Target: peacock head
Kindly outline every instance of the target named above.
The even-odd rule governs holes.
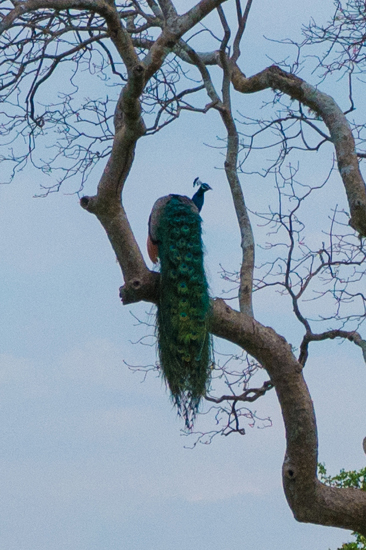
[[[200,177],[196,177],[193,183],[193,187],[199,186],[199,188],[198,192],[200,191],[203,193],[209,190],[212,190],[211,186],[209,184],[205,183],[202,182],[199,178]]]
[[[211,189],[213,188],[206,183],[201,183],[200,188],[200,190],[204,193],[209,190],[213,190]]]

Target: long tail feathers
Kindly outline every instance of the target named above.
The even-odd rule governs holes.
[[[157,330],[160,361],[162,372],[171,392],[173,400],[178,409],[178,413],[183,417],[187,428],[191,428],[197,412],[201,397],[207,392],[210,377],[211,341],[207,327],[209,306],[208,286],[203,265],[203,250],[201,234],[201,218],[193,205],[180,200],[179,196],[173,196],[166,205],[160,217],[158,229],[159,253],[161,264],[161,283],[160,298],[157,315]]]

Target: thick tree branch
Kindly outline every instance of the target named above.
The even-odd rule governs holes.
[[[228,0],[202,0],[187,12],[180,17],[177,23],[177,32],[179,32],[180,37],[202,20],[210,13],[219,6]]]
[[[162,17],[162,13],[160,8],[155,0],[147,0],[147,3],[153,13],[154,13],[155,17]]]
[[[213,334],[226,339],[240,346],[253,356],[267,371],[274,386],[279,400],[286,429],[287,448],[283,471],[283,482],[286,496],[294,515],[298,521],[350,529],[366,535],[366,492],[354,489],[337,489],[323,485],[317,479],[317,450],[318,446],[316,424],[312,401],[302,373],[302,367],[293,355],[290,345],[271,328],[265,327],[248,316],[234,311],[221,300],[215,300],[213,305],[212,326]]]
[[[185,62],[192,64],[196,64],[195,62],[188,53],[187,50],[190,47],[181,39],[175,47],[174,46],[173,52]],[[218,51],[206,52],[197,52],[196,50],[196,54],[204,65],[218,65],[218,59],[219,53]]]
[[[176,10],[171,0],[158,0],[159,5],[162,12],[167,23],[168,24],[178,15]]]
[[[115,117],[115,127],[116,131],[111,154],[98,186],[98,194],[93,197],[82,197],[81,206],[90,212],[96,215],[106,231],[122,270],[126,284],[137,291],[151,280],[141,253],[134,237],[121,201],[121,193],[133,162],[137,140],[144,134],[145,129],[141,114],[141,108],[139,100],[144,84],[144,66],[137,64],[130,76],[128,83],[123,90],[116,108]]]
[[[232,70],[232,82],[236,90],[245,93],[252,93],[269,88],[278,90],[301,102],[319,115],[328,127],[336,152],[339,171],[345,187],[351,216],[349,224],[362,236],[366,238],[366,187],[359,168],[354,139],[350,128],[345,116],[332,97],[318,90],[298,77],[288,73],[276,66],[272,66],[249,78],[244,75],[235,64]]]

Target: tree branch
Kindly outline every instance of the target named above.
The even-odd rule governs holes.
[[[253,0],[247,0],[246,8],[243,15],[241,15],[240,0],[237,0],[237,4],[238,22],[239,23],[238,28],[233,44],[233,54],[231,57],[231,62],[236,63],[240,55],[240,42],[244,33],[252,4]]]
[[[253,402],[262,396],[268,391],[274,387],[269,380],[263,383],[262,388],[252,388],[245,390],[242,394],[238,395],[224,395],[218,398],[214,398],[206,395],[205,398],[208,401],[213,402],[218,404],[224,401],[234,401]]]
[[[275,388],[280,404],[285,425],[287,446],[283,470],[283,481],[286,497],[295,517],[298,521],[350,529],[364,535],[366,534],[366,493],[360,490],[332,488],[324,485],[316,479],[318,443],[315,416],[310,395],[302,374],[302,367],[293,355],[290,345],[270,327],[265,327],[248,316],[233,310],[222,300],[216,299],[213,304],[212,327],[213,334],[239,345],[249,353],[266,369]]]
[[[169,25],[170,21],[178,16],[177,12],[174,6],[171,1],[172,0],[158,0],[158,1],[161,11],[163,14],[167,24]]]
[[[177,29],[180,35],[179,38],[203,19],[210,13],[215,9],[222,4],[228,0],[202,0],[179,18],[178,26],[179,30]]]
[[[231,111],[229,83],[230,83],[230,70],[226,63],[226,57],[224,52],[220,52],[222,59],[221,63],[225,65],[223,76],[223,102],[220,98],[214,87],[209,73],[205,65],[199,56],[186,44],[186,52],[197,67],[200,73],[207,92],[212,102],[214,108],[219,111],[227,132],[227,149],[225,163],[225,171],[230,187],[241,234],[242,262],[240,276],[239,298],[240,310],[248,315],[253,316],[252,302],[252,297],[254,262],[254,238],[249,217],[237,172],[239,145],[239,139],[234,119]]]
[[[225,52],[220,49],[220,63],[223,69],[223,82],[222,87],[223,103],[222,101],[223,108],[218,109],[226,129],[227,133],[227,147],[225,163],[225,171],[230,187],[241,234],[241,239],[242,259],[240,273],[239,297],[240,311],[253,317],[252,290],[253,292],[253,277],[255,258],[254,237],[246,205],[242,188],[237,173],[239,149],[239,138],[231,108],[230,88],[231,70],[228,64]],[[202,63],[200,59],[196,59],[202,75],[208,73],[207,69]],[[221,13],[221,20],[224,26],[224,32],[226,27],[223,13]],[[227,32],[225,32],[225,38],[227,38]]]
[[[308,330],[302,341],[300,348],[300,352],[299,361],[302,365],[305,364],[306,359],[308,355],[308,346],[310,342],[315,341],[323,341],[327,339],[331,339],[340,338],[346,339],[354,343],[361,348],[363,357],[366,364],[366,341],[362,339],[361,335],[355,331],[349,331],[333,329],[322,333],[315,334]]]
[[[349,223],[361,236],[366,237],[366,187],[359,169],[354,139],[346,118],[332,97],[318,90],[298,77],[288,73],[276,66],[271,66],[248,79],[235,64],[232,70],[232,82],[236,90],[243,93],[252,93],[269,88],[279,90],[312,109],[321,117],[328,128],[335,147],[339,171],[343,181],[347,196],[351,215]]]
[[[145,128],[141,115],[141,107],[138,99],[142,92],[144,84],[144,67],[140,64],[135,66],[127,84],[122,91],[115,113],[115,126],[116,130],[111,154],[98,186],[98,194],[94,197],[83,197],[80,204],[83,208],[96,215],[106,231],[121,267],[126,284],[137,292],[147,284],[149,293],[151,291],[150,284],[155,288],[155,283],[151,283],[150,273],[147,268],[133,234],[121,201],[122,190],[132,165],[137,140],[144,134]],[[131,300],[131,296],[126,296],[126,300]]]
[[[169,23],[165,28],[162,33],[151,48],[144,60],[146,68],[146,80],[150,79],[153,74],[158,70],[167,54],[174,49],[181,37],[192,28],[212,11],[227,0],[201,0],[197,5],[181,16],[177,15],[174,19],[170,11]]]

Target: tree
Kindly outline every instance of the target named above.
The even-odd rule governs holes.
[[[244,391],[236,393],[231,378],[235,373],[217,369],[231,391],[229,395],[206,396],[221,408],[223,403],[229,404],[226,430],[242,433],[240,404],[256,400],[274,387],[281,407],[286,430],[287,451],[283,467],[283,484],[289,506],[298,521],[345,528],[366,536],[366,495],[359,489],[328,486],[317,479],[317,434],[315,414],[303,373],[312,342],[341,338],[357,344],[366,358],[366,344],[358,331],[365,318],[365,298],[361,284],[365,273],[366,189],[358,164],[364,153],[356,149],[354,136],[346,117],[334,99],[295,74],[300,65],[297,58],[291,67],[272,65],[247,78],[240,68],[240,48],[253,2],[249,0],[244,7],[239,1],[201,0],[188,9],[169,0],[118,2],[107,0],[26,0],[1,3],[2,119],[3,146],[12,144],[1,160],[9,165],[9,180],[29,162],[54,178],[59,170],[58,181],[42,191],[46,195],[79,177],[80,192],[94,165],[106,158],[106,165],[95,196],[82,196],[80,203],[85,210],[95,215],[107,233],[125,280],[120,292],[124,305],[144,300],[156,304],[159,298],[159,274],[148,269],[133,234],[121,198],[135,155],[138,139],[162,131],[186,111],[201,113],[216,110],[226,131],[224,168],[240,231],[242,260],[239,273],[223,271],[223,276],[238,285],[239,311],[218,298],[212,300],[211,334],[238,345],[250,356],[247,368],[234,379]],[[300,216],[302,206],[327,184],[328,178],[304,186],[298,176],[296,152],[318,151],[325,143],[333,146],[350,213],[334,208],[330,222],[314,245],[303,241],[304,225]],[[274,287],[291,299],[294,315],[304,329],[297,357],[295,349],[271,327],[263,326],[253,315],[253,292],[267,292]],[[259,267],[254,268],[254,234],[238,173],[256,170],[275,180],[278,201],[265,212],[265,203],[255,214],[270,230],[269,243],[259,230],[256,234],[265,247]],[[232,104],[267,89],[273,98],[266,107],[274,112],[267,120],[262,118],[243,119],[245,129],[240,133]],[[77,88],[85,77],[85,69],[93,78],[112,79],[113,97],[91,98],[78,102]],[[57,74],[66,84],[58,101],[49,89],[46,103],[42,92]],[[270,377],[260,388],[249,387],[250,373],[259,365]],[[199,51],[199,26],[204,20],[208,30],[207,51]],[[47,159],[41,146],[55,129],[54,151]],[[262,150],[276,150],[276,156],[264,167]],[[318,309],[311,312],[302,305],[305,294]],[[358,147],[362,147],[362,125],[355,126]],[[322,330],[314,331],[313,315],[317,315]],[[316,278],[323,286],[312,290]]]

